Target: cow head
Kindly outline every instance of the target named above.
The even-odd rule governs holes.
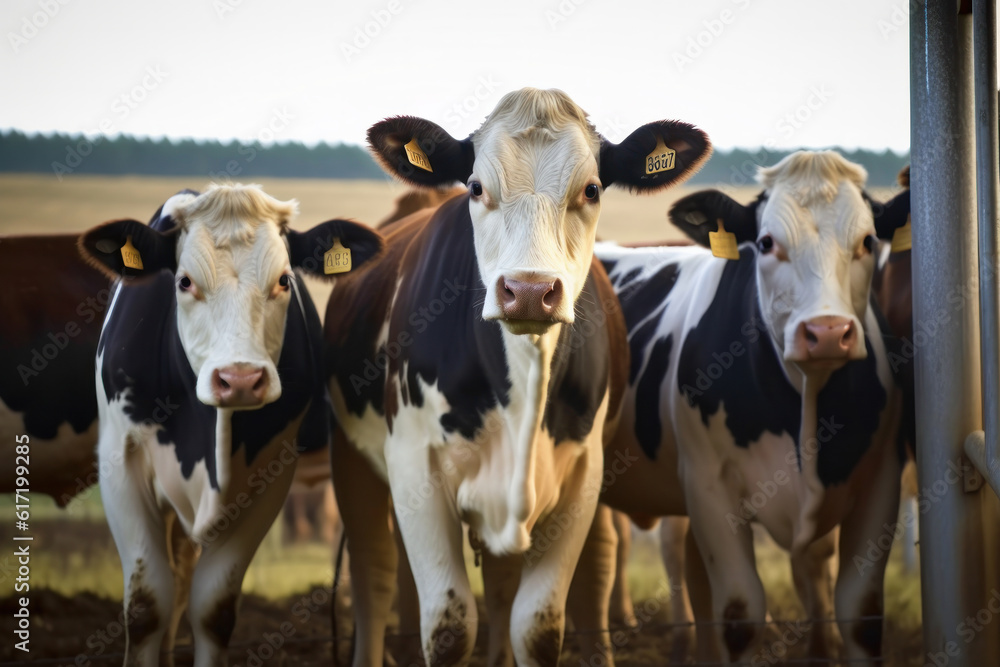
[[[877,246],[876,229],[893,229],[908,216],[908,192],[884,205],[872,201],[862,190],[867,175],[863,168],[847,161],[835,152],[796,152],[772,167],[760,169],[759,179],[765,189],[751,205],[743,206],[718,190],[700,191],[677,202],[670,211],[670,220],[695,241],[709,247],[709,232],[716,232],[720,221],[724,223],[724,232],[734,234],[738,243],[754,243],[752,257],[756,261],[757,295],[766,327],[786,361],[797,363],[803,370],[836,368],[848,361],[867,356],[863,330]]]
[[[642,126],[616,146],[599,136],[584,112],[562,91],[525,88],[505,95],[474,135],[458,141],[433,122],[413,117],[393,117],[371,127],[368,137],[374,153],[385,169],[414,185],[439,186],[459,180],[468,186],[478,268],[486,289],[482,318],[499,321],[513,334],[542,334],[557,322],[573,323],[575,302],[583,288],[590,267],[603,189],[612,185],[650,193],[682,181],[697,170],[712,151],[706,134],[688,124],[674,121],[661,121]]]
[[[179,194],[167,201],[151,227],[134,220],[118,220],[93,228],[79,239],[83,256],[111,276],[124,276],[127,283],[170,271],[174,277],[177,333],[190,366],[197,377],[196,394],[205,405],[250,410],[279,399],[282,385],[276,367],[283,346],[287,310],[300,286],[294,268],[321,277],[329,277],[324,272],[324,256],[338,238],[340,245],[350,250],[354,269],[378,253],[383,245],[379,234],[359,224],[340,220],[327,221],[306,232],[296,232],[287,227],[297,211],[297,201],[278,202],[255,185],[212,185],[203,195]]]

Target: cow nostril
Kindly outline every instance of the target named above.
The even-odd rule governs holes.
[[[226,389],[230,388],[230,384],[220,377],[219,379],[219,383],[220,387]]]
[[[805,332],[806,341],[811,345],[816,345],[818,342],[818,337],[814,334],[812,330],[806,327]]]
[[[261,373],[260,377],[253,386],[253,391],[259,391],[263,389],[267,383],[266,382],[266,374]]]
[[[544,306],[549,309],[555,309],[560,304],[562,297],[562,285],[560,280],[556,280],[552,285],[549,291],[544,294],[542,300]]]
[[[506,278],[502,277],[498,281],[497,289],[499,297],[504,305],[512,305],[516,300],[516,295],[508,284]]]

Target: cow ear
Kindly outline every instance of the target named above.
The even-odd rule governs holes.
[[[614,185],[626,188],[633,192],[651,193],[682,182],[698,171],[710,155],[712,150],[708,135],[688,123],[677,121],[659,121],[642,126],[634,131],[621,144],[615,144],[603,139],[600,151],[600,178],[604,188]]]
[[[669,213],[669,220],[690,238],[701,246],[710,247],[709,233],[718,231],[718,221],[722,221],[726,231],[733,233],[736,237],[737,244],[747,241],[755,241],[757,234],[757,208],[762,200],[762,195],[749,205],[742,205],[720,191],[712,189],[697,192],[681,199],[674,204]]]
[[[151,277],[165,269],[176,272],[176,233],[163,233],[133,219],[123,219],[102,224],[84,233],[78,240],[78,249],[83,259],[110,277],[139,278]]]
[[[384,246],[383,237],[377,232],[364,224],[338,219],[334,219],[320,224],[307,231],[301,232],[289,230],[285,233],[288,241],[291,265],[315,277],[333,279],[344,273],[355,270],[381,253]]]
[[[868,199],[873,215],[877,238],[884,240],[891,240],[896,230],[910,222],[910,192],[908,188],[887,202],[881,203]]]
[[[457,140],[441,127],[430,121],[410,116],[400,116],[387,119],[372,126],[368,132],[368,141],[373,154],[384,170],[411,184],[432,187],[447,185],[458,181],[464,184],[472,173],[474,161],[474,151],[471,139]]]

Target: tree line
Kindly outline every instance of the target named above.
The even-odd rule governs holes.
[[[363,146],[321,143],[310,147],[297,141],[271,144],[210,141],[155,139],[121,135],[111,137],[62,134],[29,134],[16,130],[0,131],[0,172],[47,173],[60,180],[70,174],[191,176],[201,174],[216,180],[235,180],[254,177],[353,179],[388,179]],[[718,150],[690,182],[696,184],[753,185],[756,167],[772,165],[791,152],[787,150],[751,149]],[[850,151],[834,149],[868,169],[870,187],[895,185],[896,173],[910,161],[908,155],[862,149]]]

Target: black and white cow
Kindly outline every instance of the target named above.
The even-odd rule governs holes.
[[[735,261],[718,257],[702,247],[628,249],[601,243],[595,249],[615,285],[629,330],[631,361],[625,406],[613,449],[634,461],[605,489],[601,499],[617,509],[640,515],[690,515],[693,538],[688,540],[687,572],[696,619],[716,621],[716,633],[698,632],[700,659],[751,660],[766,612],[763,589],[754,565],[751,521],[760,522],[803,566],[822,562],[828,534],[839,525],[840,566],[834,601],[848,660],[876,662],[881,646],[883,601],[883,576],[887,557],[867,560],[868,543],[895,521],[902,461],[895,437],[899,419],[899,400],[887,358],[881,322],[870,295],[876,240],[872,205],[862,190],[867,173],[837,154],[799,152],[760,172],[764,192],[748,207],[715,190],[695,193],[674,204],[669,219],[702,246],[728,239],[739,246]],[[880,215],[897,209],[878,206]]]
[[[114,292],[97,350],[96,388],[100,414],[99,455],[101,495],[123,566],[128,643],[125,665],[157,665],[162,640],[170,634],[175,593],[167,528],[174,520],[202,551],[193,572],[189,608],[197,667],[225,665],[244,572],[256,549],[281,508],[295,469],[297,453],[327,445],[330,412],[322,366],[322,330],[316,310],[295,269],[323,277],[324,257],[337,240],[351,251],[355,269],[381,250],[380,235],[358,224],[333,219],[302,233],[287,228],[298,204],[274,199],[255,186],[213,185],[203,194],[184,192],[169,199],[148,226],[134,220],[118,220],[92,229],[80,238],[83,255],[109,274],[126,276]]]
[[[325,328],[333,362],[331,392],[339,428],[334,437],[334,484],[348,536],[356,622],[355,665],[382,666],[385,623],[392,594],[395,558],[387,523],[389,491],[419,594],[422,644],[428,665],[465,665],[474,645],[478,615],[464,564],[462,522],[467,523],[482,557],[492,648],[490,664],[553,665],[560,656],[568,587],[596,510],[606,431],[616,422],[627,354],[624,327],[610,284],[592,254],[603,188],[613,185],[649,192],[669,186],[693,172],[710,151],[706,135],[685,123],[664,121],[642,126],[617,146],[601,138],[574,101],[560,91],[525,89],[505,95],[477,132],[461,142],[427,120],[401,116],[377,124],[368,132],[373,151],[388,171],[418,186],[437,186],[460,180],[470,192],[395,223],[386,230],[386,255],[372,269],[337,284],[329,302]],[[610,590],[607,577],[596,585]]]

